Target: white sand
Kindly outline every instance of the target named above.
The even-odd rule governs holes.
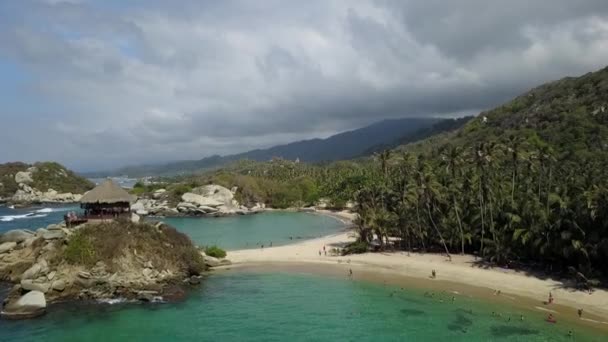
[[[559,281],[548,279],[542,279],[520,272],[498,268],[481,268],[475,265],[474,257],[467,255],[453,255],[451,263],[443,255],[411,253],[408,257],[407,252],[381,253],[372,253],[344,256],[330,256],[330,250],[334,247],[340,247],[355,240],[355,232],[346,232],[289,245],[270,248],[230,251],[227,257],[236,265],[268,263],[313,263],[318,265],[329,264],[343,264],[354,269],[363,268],[367,271],[388,272],[410,277],[429,279],[431,270],[436,270],[438,280],[442,280],[491,289],[499,289],[504,297],[512,294],[540,301],[546,300],[551,290],[556,303],[574,308],[582,308],[587,312],[608,319],[608,291],[596,290],[592,293],[564,289]],[[350,220],[354,219],[354,214],[343,212],[330,214],[335,217]],[[321,250],[326,246],[327,256]],[[547,305],[547,309],[553,308]]]

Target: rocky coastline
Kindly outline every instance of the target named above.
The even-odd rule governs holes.
[[[221,186],[211,184],[195,188],[181,195],[178,203],[172,202],[166,190],[162,189],[157,190],[150,196],[140,198],[131,206],[131,210],[136,214],[140,216],[188,216],[217,217],[235,215],[242,215],[255,214],[266,210],[266,206],[262,203],[257,203],[252,206],[241,205],[235,198],[237,188],[228,189]]]
[[[96,301],[105,302],[119,300],[128,300],[149,302],[178,300],[184,297],[189,287],[198,285],[209,267],[229,265],[229,260],[220,260],[206,255],[193,244],[188,237],[162,222],[149,223],[114,222],[110,223],[88,223],[71,229],[62,224],[55,224],[33,231],[21,229],[8,231],[0,236],[0,280],[13,284],[2,304],[1,317],[7,319],[23,319],[35,317],[45,313],[48,304],[70,301]],[[101,241],[107,233],[108,241]]]

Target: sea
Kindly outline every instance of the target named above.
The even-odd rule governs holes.
[[[401,287],[370,281],[354,280],[346,275],[325,275],[313,271],[289,270],[279,269],[214,271],[209,274],[199,286],[192,288],[185,301],[174,303],[128,303],[118,301],[112,304],[63,303],[50,306],[46,315],[36,319],[21,321],[0,320],[0,341],[310,341],[577,341],[607,341],[606,336],[566,322],[548,323],[544,319],[546,313],[530,311],[465,295],[438,291],[431,296],[419,287]],[[166,219],[173,225],[190,236],[199,244],[217,244],[230,250],[265,243],[281,244],[297,242],[294,237],[304,239],[339,231],[345,226],[333,218],[303,213],[272,212],[252,216],[194,219]],[[0,217],[14,217],[9,221],[0,221],[0,230],[8,226],[33,228],[50,223],[72,207],[46,207],[26,210],[1,208]],[[9,285],[0,285],[0,298],[6,294]],[[28,213],[35,213],[27,217],[20,216]]]
[[[68,212],[73,211],[77,213],[82,212],[78,205],[71,204],[69,205],[44,205],[25,208],[15,208],[11,206],[0,206],[0,234],[9,230],[16,229],[25,229],[34,230],[48,226],[50,224],[58,223],[63,221],[63,216]]]

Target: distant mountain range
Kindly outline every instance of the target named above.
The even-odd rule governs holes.
[[[390,148],[408,141],[423,139],[430,135],[444,131],[458,128],[468,121],[468,118],[459,119],[419,118],[387,119],[362,128],[337,134],[324,139],[310,139],[272,147],[265,149],[258,149],[236,154],[223,156],[215,155],[197,160],[191,160],[145,165],[129,166],[110,171],[89,173],[83,174],[88,177],[100,177],[124,175],[131,177],[156,176],[163,176],[202,171],[217,168],[232,162],[245,159],[259,161],[266,161],[276,157],[291,160],[299,160],[303,162],[322,162],[351,159],[373,153],[386,147]]]

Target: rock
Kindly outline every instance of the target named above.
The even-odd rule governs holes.
[[[204,256],[204,260],[205,264],[209,267],[216,267],[221,265],[220,260],[214,257],[208,256]]]
[[[212,207],[208,206],[199,206],[198,209],[204,211],[206,213],[213,213],[219,211],[219,209],[217,208]]]
[[[21,287],[26,290],[33,291],[39,291],[43,293],[47,293],[50,288],[50,284],[45,282],[40,283],[38,282],[34,282],[34,281],[30,279],[26,279],[21,281]]]
[[[140,216],[134,213],[132,213],[131,216],[131,222],[136,223],[140,222]]]
[[[148,261],[144,263],[144,267],[146,268],[150,268],[150,269],[154,268],[151,261]]]
[[[63,227],[61,225],[57,224],[51,224],[46,227],[47,230],[62,230]]]
[[[29,238],[33,237],[33,235],[35,235],[28,231],[20,229],[16,229],[18,230],[10,230],[6,232],[0,236],[0,243],[9,242],[14,242],[19,243],[24,241]]]
[[[38,277],[41,272],[42,268],[40,264],[39,263],[35,263],[28,269],[22,274],[21,278],[22,280],[35,279]]]
[[[30,172],[24,171],[20,171],[16,173],[14,178],[16,183],[23,183],[28,184],[33,182],[32,175],[32,173]]]
[[[197,285],[201,283],[200,277],[194,275],[190,277],[188,281],[190,285]]]
[[[147,278],[150,278],[153,272],[153,270],[149,268],[144,268],[142,272],[143,276]]]
[[[36,230],[36,235],[37,237],[41,237],[46,233],[48,233],[48,230],[44,228],[40,228]]]
[[[54,281],[53,280],[51,287],[53,290],[61,292],[65,290],[66,286],[66,284],[64,280],[59,279]]]
[[[145,210],[145,206],[142,200],[141,199],[131,205],[131,211],[144,210]]]
[[[23,241],[23,245],[24,247],[28,247],[32,246],[32,245],[35,241],[39,239],[38,237],[34,236],[33,236]]]
[[[10,319],[23,319],[36,317],[45,313],[46,309],[46,300],[43,292],[37,291],[30,291],[21,297],[15,302],[8,304],[0,314],[3,318]]]
[[[220,261],[220,265],[223,266],[227,266],[232,264],[230,260],[226,259],[221,259]]]
[[[0,254],[6,253],[9,252],[14,249],[17,245],[17,243],[15,242],[6,242],[1,244],[0,245]]]
[[[181,198],[183,202],[189,203],[193,204],[197,206],[206,206],[215,207],[223,204],[223,202],[216,200],[212,198],[204,197],[204,196],[192,193],[184,193]]]
[[[153,302],[158,294],[158,292],[156,291],[139,291],[137,294],[137,296],[138,300],[143,301],[149,302]]]
[[[46,231],[48,232],[42,234],[42,238],[46,240],[61,239],[65,238],[65,233],[61,230],[54,230],[50,231]]]
[[[52,272],[48,273],[47,278],[49,281],[52,281],[54,278],[56,274],[56,271],[50,271]]]
[[[89,272],[83,271],[79,271],[77,275],[78,275],[79,278],[85,279],[89,279],[91,278],[91,274]]]
[[[165,195],[166,190],[164,189],[160,189],[156,190],[153,194],[153,197],[157,199],[162,197],[163,195],[164,193]]]
[[[142,210],[138,210],[137,209],[136,214],[141,216],[145,216],[149,215],[149,212],[146,210],[140,209]]]
[[[182,300],[186,298],[186,293],[182,287],[173,285],[174,286],[170,286],[163,291],[163,298],[168,301],[177,301]]]

